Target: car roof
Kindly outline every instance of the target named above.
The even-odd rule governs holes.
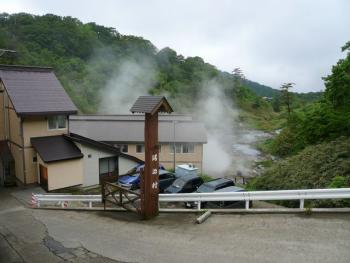
[[[234,186],[228,186],[230,187],[226,187],[215,191],[216,192],[239,192],[246,191],[245,189],[240,187]]]
[[[199,176],[191,174],[187,174],[189,175],[184,175],[184,176],[177,178],[179,179],[183,179],[185,181],[189,181],[197,178],[201,178]]]
[[[164,174],[172,174],[175,175],[173,173],[166,170],[159,169],[159,175]],[[138,176],[141,174],[137,172],[137,173],[131,174],[128,176]],[[126,175],[122,175],[120,176],[124,176]]]
[[[160,169],[159,171],[159,175],[164,174],[173,174],[173,175],[175,174],[169,171]]]
[[[210,186],[210,187],[214,187],[218,185],[223,184],[230,182],[232,182],[232,180],[231,179],[223,178],[216,178],[218,179],[214,179],[209,181],[203,184]]]

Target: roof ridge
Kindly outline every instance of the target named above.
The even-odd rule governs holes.
[[[53,69],[52,67],[36,66],[18,65],[12,65],[0,64],[0,70],[18,71],[26,71],[43,72],[49,72],[53,71]]]

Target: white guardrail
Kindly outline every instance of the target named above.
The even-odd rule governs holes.
[[[304,200],[314,199],[312,200],[323,199],[345,199],[350,198],[350,188],[336,188],[334,189],[316,189],[294,190],[261,191],[233,192],[200,193],[161,194],[159,194],[159,202],[196,202],[199,211],[201,208],[201,202],[228,201],[245,201],[245,209],[250,209],[249,205],[250,201],[286,200],[300,200],[300,209],[304,209]],[[101,203],[102,198],[101,195],[71,195],[63,194],[59,195],[49,194],[33,194],[32,201],[33,206],[38,207],[44,202],[55,202],[66,208],[67,202],[87,202],[90,208],[92,208],[92,203]]]

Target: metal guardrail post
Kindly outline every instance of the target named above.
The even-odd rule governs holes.
[[[304,199],[300,199],[300,209],[304,209]]]
[[[247,200],[245,202],[245,209],[247,209],[247,211],[250,207],[249,202],[251,201]]]
[[[199,210],[201,210],[201,201],[198,201],[197,208]]]

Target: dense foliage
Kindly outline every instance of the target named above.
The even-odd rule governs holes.
[[[240,87],[234,87],[234,82],[232,74],[220,71],[213,66],[205,62],[199,57],[183,57],[170,48],[165,48],[159,51],[151,42],[140,37],[123,35],[114,29],[91,23],[84,24],[75,18],[52,15],[36,16],[23,13],[10,15],[3,13],[0,17],[0,48],[12,49],[18,51],[17,56],[2,56],[0,60],[1,64],[14,64],[52,66],[63,85],[75,103],[82,112],[89,113],[97,112],[101,102],[101,95],[107,83],[113,76],[123,66],[123,62],[128,61],[146,67],[152,68],[152,84],[147,91],[152,94],[166,94],[171,101],[177,111],[185,111],[193,106],[193,102],[199,95],[204,84],[208,81],[214,79],[228,98],[236,101],[239,105],[243,105],[248,110],[259,107],[270,111],[271,107],[261,98],[247,88],[251,86],[257,89],[262,86],[257,83],[246,80]],[[144,80],[140,78],[140,83]]]
[[[308,146],[298,154],[287,158],[276,163],[261,176],[256,178],[249,183],[250,189],[268,190],[291,189],[329,188],[350,187],[350,137],[340,137],[337,139],[329,142],[325,142],[314,146]],[[335,205],[343,205],[343,202],[336,202]]]

